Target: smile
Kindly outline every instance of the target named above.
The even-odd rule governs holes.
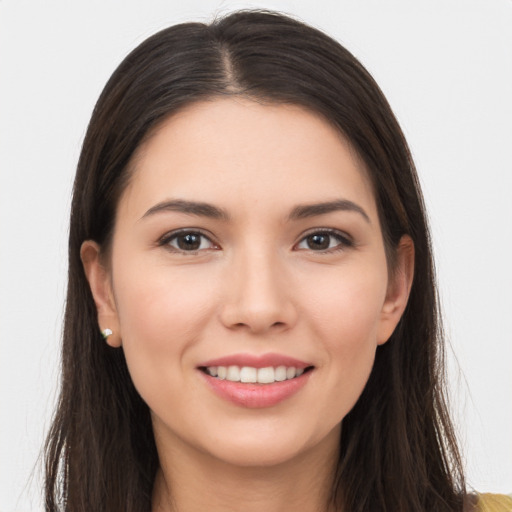
[[[209,375],[218,379],[234,382],[268,384],[290,380],[300,376],[304,373],[305,369],[282,365],[273,368],[272,366],[261,368],[246,366],[241,367],[236,365],[230,366],[210,366],[203,369]]]
[[[315,368],[312,364],[285,355],[268,353],[263,355],[235,354],[205,362],[197,367],[207,386],[219,397],[238,406],[249,408],[263,408],[275,406],[293,397],[307,384]]]

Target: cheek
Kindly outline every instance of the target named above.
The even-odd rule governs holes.
[[[321,294],[315,294],[313,303],[311,301],[312,323],[316,338],[322,341],[325,356],[324,367],[327,371],[328,385],[325,387],[333,393],[327,399],[337,404],[333,409],[342,417],[349,412],[359,397],[368,379],[373,366],[377,344],[377,336],[382,307],[385,297],[387,280],[384,273],[368,269],[363,273],[352,273],[326,283],[326,287],[317,286],[317,290],[330,290]]]
[[[117,302],[119,316],[124,340],[133,338],[142,343],[149,343],[160,340],[167,345],[174,339],[193,336],[208,304],[205,298],[206,293],[204,287],[200,290],[189,282],[184,283],[175,278],[167,280],[161,276],[154,280],[146,272],[144,276],[131,278],[118,287],[120,298]]]
[[[369,343],[376,343],[376,335],[386,294],[387,281],[386,270],[380,271],[378,266],[370,265],[360,270],[340,271],[338,275],[315,276],[314,283],[308,289],[313,291],[310,295],[308,308],[315,326],[322,333],[322,337],[330,346],[331,350],[356,349],[362,344]]]
[[[179,376],[186,361],[188,350],[199,338],[204,326],[213,313],[213,290],[209,280],[188,271],[172,271],[164,266],[146,265],[143,271],[137,271],[141,266],[125,261],[117,265],[114,277],[114,286],[117,310],[121,329],[122,343],[130,373],[137,388],[144,395],[138,383],[144,387],[157,386],[156,378],[173,379]]]

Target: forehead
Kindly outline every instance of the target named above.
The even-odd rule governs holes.
[[[189,106],[162,122],[139,148],[133,162],[134,173],[121,200],[120,208],[127,205],[139,212],[168,197],[222,203],[225,208],[249,207],[261,204],[276,208],[280,205],[340,199],[356,200],[372,213],[376,213],[372,188],[364,164],[342,134],[319,115],[299,106],[279,104],[263,104],[248,99],[230,98],[199,102]]]

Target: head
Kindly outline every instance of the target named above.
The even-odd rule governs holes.
[[[53,454],[49,483],[54,486],[59,455],[65,454],[66,493],[78,503],[85,500],[82,470],[75,460],[94,461],[92,472],[111,483],[108,499],[98,478],[92,487],[98,501],[109,499],[113,509],[129,507],[122,499],[130,499],[134,511],[147,507],[158,462],[154,437],[157,423],[166,420],[151,408],[135,358],[137,343],[131,340],[138,327],[119,311],[134,311],[135,305],[123,301],[134,289],[122,290],[122,245],[127,239],[126,218],[151,216],[141,190],[147,185],[151,199],[164,181],[152,171],[163,161],[184,156],[187,141],[204,142],[206,155],[216,154],[223,165],[195,179],[188,170],[205,167],[206,161],[186,161],[169,182],[178,189],[177,199],[214,203],[235,220],[224,231],[224,240],[209,240],[205,258],[215,258],[215,243],[228,247],[229,234],[244,232],[253,219],[235,198],[243,195],[258,212],[258,197],[264,197],[258,215],[267,230],[260,235],[282,240],[286,232],[296,233],[286,242],[301,259],[294,268],[313,264],[301,251],[308,235],[304,218],[280,228],[298,204],[332,201],[321,186],[326,183],[347,190],[349,200],[364,211],[346,213],[356,227],[370,221],[375,248],[366,289],[358,279],[351,295],[354,316],[376,320],[364,335],[367,355],[354,361],[358,371],[353,389],[340,403],[340,410],[329,417],[331,435],[338,439],[332,499],[352,510],[405,509],[457,505],[454,479],[449,474],[450,456],[457,455],[440,388],[440,342],[431,249],[424,207],[414,167],[405,139],[389,106],[374,80],[350,53],[326,35],[289,18],[266,12],[238,12],[208,25],[193,23],[175,26],[154,35],[133,51],[113,74],[96,105],[83,146],[76,177],[70,228],[69,284],[63,348],[63,394],[49,449]],[[336,304],[324,295],[306,294],[298,284],[323,283],[318,269],[312,278],[295,279],[300,270],[287,279],[285,263],[279,274],[285,294],[264,297],[267,310],[254,315],[249,304],[251,272],[247,256],[232,260],[230,272],[222,274],[197,308],[205,312],[212,303],[219,304],[220,327],[245,340],[266,328],[266,336],[286,339],[286,332],[295,326],[304,302],[316,316],[335,315]],[[281,147],[273,149],[261,167],[244,166],[241,173],[224,165],[223,154],[244,158],[244,150],[260,155],[280,133],[287,134]],[[315,196],[315,180],[304,169],[324,155],[326,162],[319,174],[318,202]],[[274,207],[280,196],[269,194],[270,173],[274,173],[276,186],[286,197],[282,211]],[[308,432],[295,433],[306,446],[323,435],[314,424]],[[278,173],[279,150],[288,160],[299,140],[298,157]],[[375,298],[375,308],[357,310],[368,289]],[[274,281],[268,262],[259,267],[257,280]],[[210,128],[217,123],[238,150],[234,151]],[[100,327],[115,331],[106,344],[101,338]],[[342,161],[350,172],[338,177],[334,169]],[[318,367],[337,351],[328,349]],[[293,169],[298,169],[300,179],[293,186]],[[191,295],[189,300],[202,301],[205,295]],[[332,235],[330,241],[339,246],[343,240]],[[170,237],[164,243],[176,247],[176,238]],[[322,334],[331,340],[342,331]],[[187,305],[174,312],[178,321]],[[306,342],[303,354],[312,355]],[[133,275],[136,264],[125,271]],[[89,432],[87,445],[80,441]],[[393,483],[400,476],[400,487]]]

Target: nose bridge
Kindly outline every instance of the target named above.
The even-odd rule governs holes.
[[[256,246],[248,244],[234,254],[232,263],[227,280],[227,292],[223,312],[223,322],[229,327],[244,327],[253,332],[262,332],[272,328],[287,328],[295,321],[294,309],[286,282],[285,273],[277,251],[269,244],[260,244]]]

